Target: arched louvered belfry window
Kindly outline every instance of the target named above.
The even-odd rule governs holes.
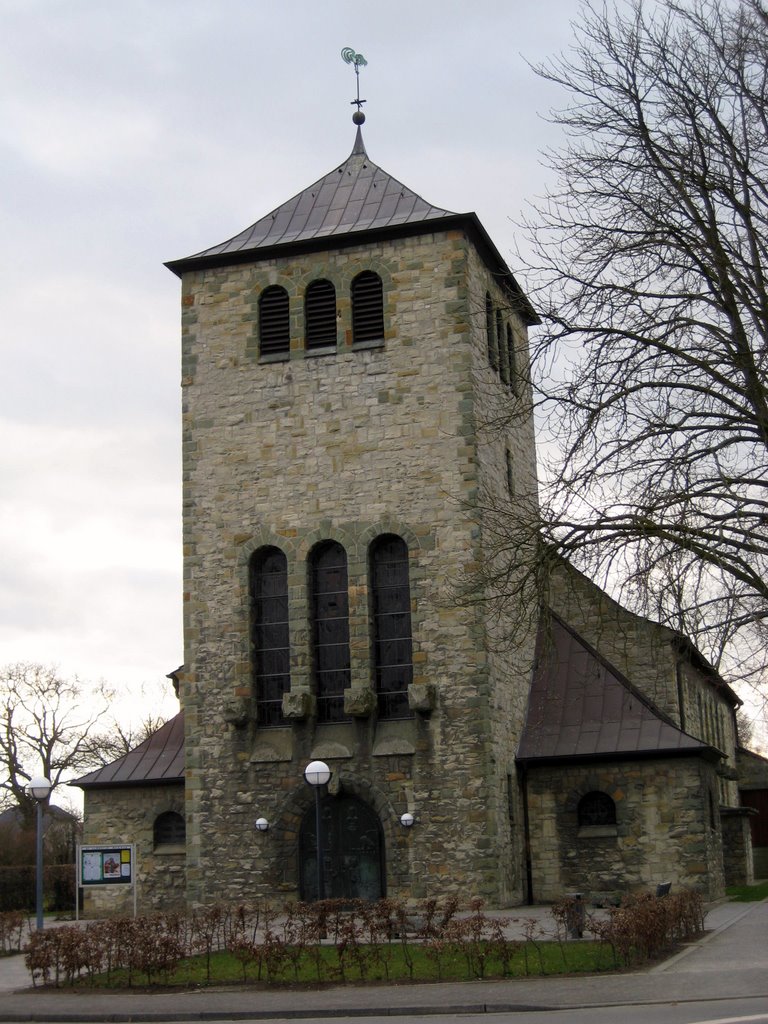
[[[310,576],[315,688],[318,722],[338,722],[347,718],[344,712],[344,693],[351,681],[347,555],[344,549],[338,542],[328,541],[317,546],[310,554]]]
[[[486,293],[485,300],[486,326],[486,334],[488,358],[489,364],[493,369],[497,369],[498,365],[498,354],[492,301],[489,293]]]
[[[184,845],[186,837],[185,821],[182,815],[173,811],[168,811],[158,815],[153,824],[153,833],[154,847]]]
[[[337,345],[337,321],[336,292],[333,283],[324,279],[311,282],[307,288],[305,295],[305,343],[307,350],[311,349]]]
[[[382,341],[384,337],[383,290],[381,278],[373,271],[364,271],[353,279],[351,287],[353,344],[369,341]]]
[[[267,727],[283,725],[282,697],[290,688],[290,657],[287,560],[281,549],[269,546],[255,552],[250,562],[251,634],[257,724]]]
[[[259,299],[259,354],[263,356],[283,353],[288,354],[290,349],[290,325],[289,302],[288,294],[285,289],[279,286],[270,286],[263,291]]]
[[[582,827],[587,826],[603,826],[616,824],[616,808],[613,799],[606,793],[599,791],[592,791],[583,796],[579,802],[577,810],[578,825]]]
[[[503,316],[501,310],[497,309],[495,314],[496,320],[496,333],[497,347],[499,355],[500,377],[504,383],[509,383],[509,374],[508,353],[505,342]]]
[[[408,689],[413,677],[413,668],[408,549],[404,540],[397,535],[382,535],[371,545],[370,556],[375,681],[379,718],[391,719],[412,717],[408,701]]]

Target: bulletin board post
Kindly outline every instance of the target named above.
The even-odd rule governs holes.
[[[118,886],[131,885],[133,892],[133,917],[137,917],[137,894],[135,844],[99,844],[97,845],[77,845],[77,891],[95,886]],[[76,902],[76,920],[79,920],[79,896]]]

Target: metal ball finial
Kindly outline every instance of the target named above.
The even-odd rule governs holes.
[[[353,113],[352,120],[355,125],[360,126],[365,123],[366,117],[362,110],[358,110]]]

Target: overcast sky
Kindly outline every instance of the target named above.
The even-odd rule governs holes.
[[[139,707],[142,688],[157,712],[165,675],[182,662],[179,340],[179,282],[162,264],[229,238],[347,158],[354,140],[350,101],[355,95],[354,71],[339,55],[349,45],[369,60],[360,78],[367,117],[364,133],[369,157],[434,204],[458,212],[475,210],[511,265],[515,218],[542,189],[539,149],[559,138],[541,116],[560,100],[526,65],[569,45],[569,19],[578,12],[575,0],[386,1],[303,0],[0,0],[0,105],[2,384],[0,467],[0,664],[24,660],[52,663],[87,680],[105,679]]]

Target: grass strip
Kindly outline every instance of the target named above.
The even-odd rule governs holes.
[[[754,885],[729,886],[726,890],[728,896],[735,902],[750,902],[759,901],[768,898],[768,881],[764,881]]]
[[[502,957],[488,944],[479,944],[471,951],[432,947],[427,944],[404,947],[397,943],[359,946],[342,956],[334,945],[325,945],[292,951],[285,947],[277,958],[265,950],[263,957],[245,958],[226,951],[181,960],[176,970],[153,976],[149,987],[169,987],[188,988],[225,985],[286,986],[315,986],[324,984],[458,981],[605,972],[619,969],[613,951],[605,943],[582,941],[569,943],[537,942],[535,948],[522,942]],[[147,979],[142,972],[120,969],[88,979],[80,979],[77,986],[116,989],[147,986]]]

